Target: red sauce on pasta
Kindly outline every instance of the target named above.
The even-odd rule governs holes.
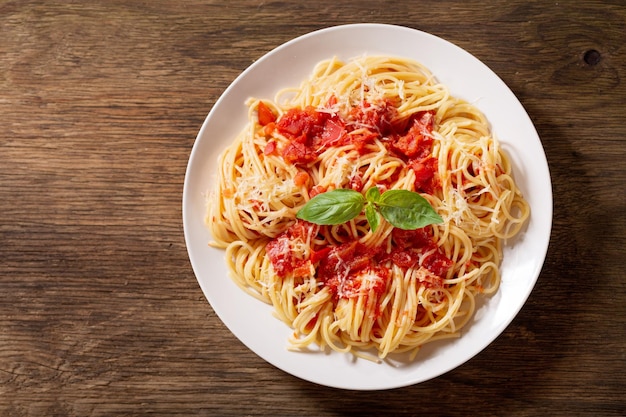
[[[313,268],[316,276],[324,285],[328,287],[336,298],[348,298],[358,295],[361,289],[378,293],[383,292],[390,277],[390,262],[404,269],[412,267],[422,267],[430,272],[423,283],[427,286],[440,287],[445,276],[453,263],[437,247],[433,240],[430,227],[412,230],[393,229],[394,247],[390,253],[386,253],[383,247],[368,247],[354,239],[345,243],[317,248],[312,246],[309,257],[303,257],[300,244],[304,242],[309,232],[319,230],[315,225],[302,221],[298,221],[276,238],[270,240],[266,247],[266,252],[277,275],[282,278],[291,274],[296,277],[308,276]]]
[[[281,151],[272,140],[264,150],[264,154],[280,154],[288,163],[301,166],[303,170],[325,149],[351,144],[360,152],[364,152],[367,145],[378,139],[384,143],[388,151],[405,161],[415,174],[415,190],[432,194],[439,185],[437,177],[437,161],[432,155],[434,116],[431,112],[423,112],[403,121],[399,120],[397,110],[389,100],[374,104],[364,101],[360,107],[355,107],[345,119],[330,111],[319,111],[311,105],[303,109],[293,107],[277,119],[266,105],[259,108],[259,123],[279,133],[289,140]],[[381,248],[369,248],[355,240],[332,246],[310,247],[308,258],[303,256],[302,245],[316,226],[303,221],[297,221],[287,230],[267,243],[266,252],[278,277],[290,275],[301,277],[308,276],[313,268],[317,278],[327,286],[336,298],[349,298],[364,290],[383,293],[390,276],[390,262],[401,268],[422,267],[429,271],[424,280],[425,285],[439,287],[453,263],[436,247],[430,227],[414,230],[394,229],[392,233],[394,246],[388,252]],[[363,187],[362,179],[358,173],[349,177],[349,187],[361,192]],[[313,187],[309,192],[311,197],[326,190]],[[327,106],[332,107],[335,103],[331,99]]]
[[[378,138],[386,145],[389,151],[406,161],[408,166],[415,172],[415,190],[419,192],[432,193],[440,186],[436,175],[437,167],[437,160],[431,156],[433,139],[434,115],[430,112],[422,112],[405,121],[398,120],[397,110],[388,100],[374,105],[364,101],[361,106],[352,109],[346,119],[329,111],[319,111],[311,105],[303,109],[293,108],[284,113],[274,124],[274,119],[269,115],[267,106],[263,106],[263,110],[259,110],[259,123],[266,123],[290,141],[282,150],[281,155],[288,162],[295,165],[305,165],[314,161],[321,152],[330,147],[351,144],[360,152],[364,153],[366,146]],[[264,150],[265,155],[276,152],[276,147],[273,143]]]

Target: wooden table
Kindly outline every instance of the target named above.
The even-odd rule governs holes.
[[[626,414],[626,250],[626,127],[624,115],[626,96],[626,7],[622,1],[438,1],[385,3],[371,0],[291,2],[233,1],[151,1],[70,2],[0,0],[0,416],[221,415],[332,416],[355,412],[374,415],[620,416]],[[529,301],[506,331],[477,357],[443,376],[414,386],[378,392],[354,392],[323,387],[298,379],[271,366],[241,344],[224,326],[205,299],[189,264],[182,229],[181,197],[186,164],[198,130],[215,101],[234,78],[258,57],[291,38],[326,26],[357,22],[393,23],[419,29],[444,38],[469,51],[493,69],[516,94],[529,113],[542,140],[552,175],[554,198],[554,227],[544,268]]]

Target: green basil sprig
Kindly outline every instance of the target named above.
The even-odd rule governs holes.
[[[319,225],[335,225],[344,223],[354,218],[364,210],[366,217],[371,229],[375,232],[379,225],[381,216],[395,227],[407,230],[412,230],[424,227],[431,224],[443,223],[443,219],[439,216],[427,200],[418,193],[406,190],[388,190],[381,194],[377,187],[372,187],[366,191],[365,196],[359,192],[351,189],[338,189],[316,195],[299,210],[296,217]]]

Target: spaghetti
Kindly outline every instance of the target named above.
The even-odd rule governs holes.
[[[219,157],[218,187],[208,198],[207,224],[214,239],[210,245],[224,249],[233,280],[249,294],[274,306],[275,315],[294,329],[289,348],[306,351],[315,347],[366,356],[370,351],[382,360],[391,353],[410,352],[412,358],[424,343],[457,336],[474,314],[476,295],[495,293],[499,286],[503,242],[519,233],[529,216],[529,207],[513,180],[511,163],[491,133],[489,123],[476,107],[451,95],[422,64],[402,58],[367,56],[344,62],[334,58],[320,63],[298,88],[280,90],[274,100],[248,99],[248,126]],[[419,192],[445,221],[414,230],[402,230],[383,220],[374,232],[363,213],[340,225],[319,225],[296,219],[296,214],[315,195],[337,189],[351,189],[364,193],[373,186],[383,191],[397,189]]]

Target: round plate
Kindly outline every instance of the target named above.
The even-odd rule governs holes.
[[[212,108],[200,130],[190,155],[183,191],[183,217],[185,238],[191,263],[200,286],[215,312],[236,337],[264,360],[293,375],[315,383],[339,388],[361,390],[387,389],[418,383],[438,376],[462,364],[480,352],[504,330],[523,306],[537,280],[547,252],[552,222],[552,189],[546,157],[536,130],[521,104],[507,86],[486,66],[466,51],[436,36],[404,27],[378,24],[357,24],[326,28],[294,39],[268,53],[244,71],[226,90]],[[360,55],[395,55],[417,60],[429,68],[438,80],[449,87],[451,94],[476,105],[487,117],[514,167],[514,177],[531,207],[530,221],[524,232],[505,246],[501,287],[495,296],[481,300],[474,317],[458,339],[429,343],[421,350],[414,361],[390,360],[380,364],[339,353],[306,353],[287,351],[287,340],[292,330],[272,315],[272,308],[248,295],[234,284],[229,277],[223,251],[208,247],[211,237],[204,223],[207,191],[216,185],[217,159],[219,153],[236,138],[247,122],[246,98],[253,97],[271,99],[280,88],[297,86],[309,76],[317,62],[336,56],[344,61]]]

